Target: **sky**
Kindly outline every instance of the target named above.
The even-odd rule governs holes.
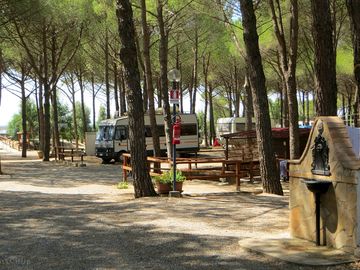
[[[0,108],[0,126],[7,126],[8,123],[13,115],[20,111],[20,99],[17,97],[11,94],[7,91],[3,91],[2,94]]]

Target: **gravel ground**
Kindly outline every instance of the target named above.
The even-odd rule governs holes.
[[[24,160],[19,158],[19,152],[10,153],[0,146],[0,153],[4,175],[0,175],[0,269],[201,269],[359,269],[359,263],[334,267],[307,267],[288,263],[244,250],[238,244],[238,240],[245,237],[260,239],[275,235],[286,234],[288,225],[288,196],[254,195],[250,193],[219,193],[219,195],[206,195],[186,196],[182,198],[168,198],[164,197],[133,199],[132,189],[119,190],[114,187],[121,177],[120,165],[103,165],[88,158],[86,168],[68,166],[53,162],[41,162],[33,160],[34,154]],[[206,182],[198,185],[204,193],[207,189],[214,193],[214,186]],[[196,188],[196,182],[192,182],[191,188]],[[221,190],[222,186],[216,186],[217,190]]]

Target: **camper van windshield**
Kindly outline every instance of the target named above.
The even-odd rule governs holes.
[[[114,131],[114,127],[112,126],[100,126],[96,137],[96,140],[111,140],[113,139]]]

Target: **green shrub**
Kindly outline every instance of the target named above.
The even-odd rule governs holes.
[[[126,182],[122,182],[124,181],[120,182],[117,184],[117,188],[120,189],[128,189],[128,183]]]
[[[153,177],[153,179],[156,183],[157,182],[165,184],[171,184],[173,181],[173,171],[171,168],[170,170],[162,173],[161,175]],[[176,173],[176,182],[183,182],[187,179],[186,178],[181,171],[177,170]]]

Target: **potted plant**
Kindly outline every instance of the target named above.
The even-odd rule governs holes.
[[[157,188],[157,192],[160,194],[165,194],[169,193],[169,191],[173,190],[173,171],[171,168],[170,170],[165,172],[160,175],[153,178]],[[175,189],[177,191],[183,192],[182,191],[183,182],[187,179],[186,178],[182,173],[182,172],[177,170],[175,180],[176,178]]]

